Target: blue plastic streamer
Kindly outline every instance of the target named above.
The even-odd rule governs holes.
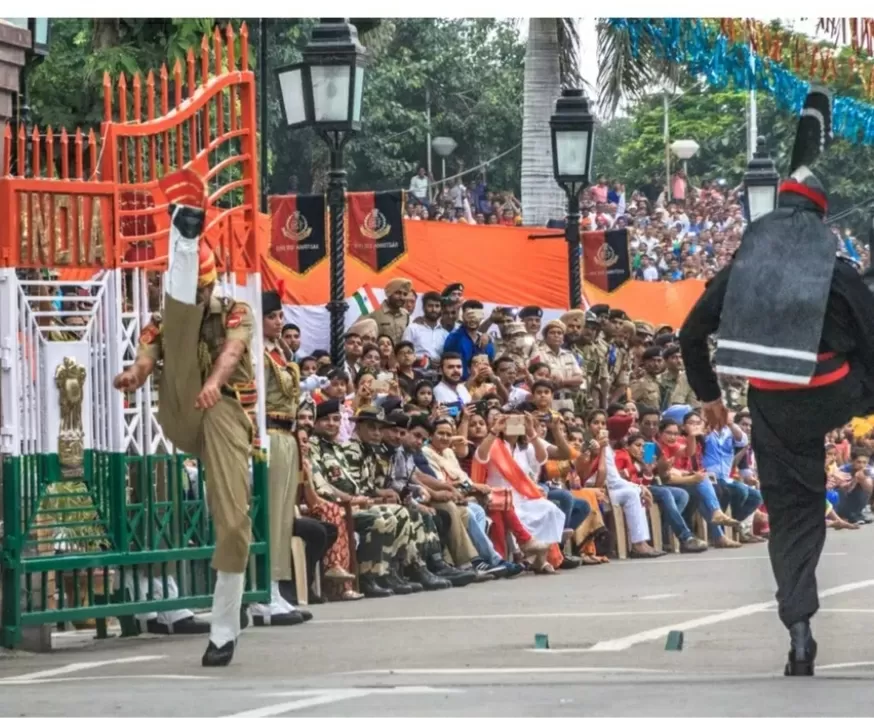
[[[637,57],[643,40],[650,45],[658,56],[675,63],[685,63],[692,74],[704,76],[709,85],[722,89],[731,82],[734,86],[766,92],[774,97],[779,107],[796,115],[801,112],[810,84],[796,76],[783,64],[751,52],[751,48],[745,43],[733,43],[719,30],[706,24],[699,19],[685,19],[669,18],[658,21],[643,19],[616,18],[607,20],[614,28],[627,34],[632,53]],[[833,133],[851,142],[874,145],[874,106],[846,96],[835,96],[833,103]]]

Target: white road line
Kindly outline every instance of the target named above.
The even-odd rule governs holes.
[[[840,669],[861,667],[870,666],[874,666],[874,661],[864,661],[862,662],[852,662],[821,665],[816,666],[817,671],[825,670]]]
[[[600,642],[587,649],[575,649],[580,651],[593,652],[609,652],[625,650],[630,647],[641,643],[666,637],[670,631],[685,631],[716,624],[748,616],[756,613],[774,609],[777,604],[773,601],[750,604],[726,611],[697,618],[676,624],[668,625],[633,634],[624,637]],[[820,598],[824,598],[867,588],[874,586],[874,579],[840,585],[820,592]]]
[[[7,680],[14,680],[21,681],[48,678],[110,665],[135,663],[151,661],[167,658],[167,655],[146,655],[98,661],[73,663],[53,669],[49,669],[32,673],[9,677]]]
[[[700,562],[705,563],[732,561],[766,561],[770,560],[769,554],[761,555],[740,555],[709,557],[698,556],[694,557],[674,558],[664,558],[645,560],[612,561],[610,566],[654,566],[683,563],[683,564]],[[846,556],[848,552],[825,552],[820,555],[823,557]]]
[[[378,669],[348,672],[340,675],[476,675],[527,674],[584,673],[588,674],[617,673],[636,673],[661,674],[671,672],[663,669],[656,669],[621,667],[588,667],[580,666],[560,667],[517,667],[483,668],[472,667],[468,668],[432,668],[410,669]],[[541,653],[550,653],[554,651],[541,651]]]
[[[437,689],[424,686],[400,686],[396,687],[349,689],[320,689],[288,691],[268,694],[264,697],[297,697],[298,700],[285,702],[230,715],[225,718],[269,718],[290,712],[313,707],[376,694],[383,695],[410,695],[454,693],[461,692],[457,689]]]
[[[490,614],[450,615],[400,616],[336,619],[317,619],[317,625],[335,624],[390,623],[477,620],[477,621],[526,619],[601,618],[637,616],[708,614],[718,613],[720,609],[689,609],[685,610],[643,610],[588,612],[552,613]]]
[[[672,593],[665,593],[661,594],[657,594],[642,596],[632,597],[640,600],[661,600],[670,598],[678,596],[680,594]]]
[[[117,681],[121,679],[129,678],[138,680],[145,679],[151,679],[165,681],[203,681],[216,680],[212,677],[204,676],[170,674],[137,674],[129,676],[110,675],[106,676],[74,676],[38,679],[28,679],[14,678],[0,679],[0,687],[6,686],[25,685],[29,686],[43,684],[49,684],[71,682],[113,680]]]

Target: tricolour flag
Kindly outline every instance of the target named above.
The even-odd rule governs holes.
[[[353,294],[352,298],[360,310],[361,315],[366,315],[374,311],[380,305],[369,284],[365,284]]]

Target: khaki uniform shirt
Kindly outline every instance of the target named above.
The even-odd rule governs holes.
[[[640,379],[632,382],[631,387],[632,400],[643,404],[650,408],[659,409],[661,405],[661,386],[656,378],[650,375],[646,374]]]
[[[298,366],[295,362],[287,360],[279,346],[273,342],[265,339],[264,359],[265,363],[265,402],[267,415],[277,418],[294,420],[300,399],[300,372]]]
[[[409,314],[405,309],[401,308],[394,313],[385,302],[380,308],[369,315],[370,318],[374,319],[377,323],[378,334],[385,334],[391,337],[395,344],[399,343],[402,339],[403,333],[409,323]]]
[[[233,340],[243,341],[246,348],[237,365],[229,377],[227,384],[231,387],[254,389],[255,378],[251,352],[251,347],[254,330],[254,315],[249,305],[244,302],[213,296],[200,327],[200,345],[205,353],[201,367],[203,380],[207,378],[226,341]],[[145,356],[159,363],[163,358],[163,345],[162,322],[160,314],[153,314],[151,320],[141,331],[136,357]]]
[[[545,343],[541,343],[533,353],[532,362],[542,362],[549,366],[551,377],[557,381],[575,380],[579,382],[579,388],[571,389],[563,388],[559,391],[577,391],[585,388],[585,376],[573,353],[569,350],[560,347],[556,353],[548,347]]]
[[[337,494],[335,488],[345,493],[353,496],[361,493],[346,451],[346,445],[333,442],[314,433],[310,440],[310,457],[313,488],[320,497],[330,501],[337,501]]]
[[[689,405],[697,408],[700,404],[687,379],[685,372],[681,370],[676,377],[666,371],[661,377],[661,381],[663,397],[663,410],[674,405]]]

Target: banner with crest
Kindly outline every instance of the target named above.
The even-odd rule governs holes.
[[[604,291],[612,292],[618,289],[631,278],[631,267],[628,232],[626,228],[606,231],[588,231],[582,233],[583,279]]]
[[[305,275],[327,257],[327,245],[326,234],[329,226],[325,194],[314,194],[308,195],[294,194],[270,196],[269,201],[271,220],[271,242],[269,252],[271,257],[298,275]]]
[[[405,193],[399,189],[394,191],[347,193],[346,222],[347,254],[363,263],[375,272],[382,272],[404,257],[407,251],[403,221]]]

